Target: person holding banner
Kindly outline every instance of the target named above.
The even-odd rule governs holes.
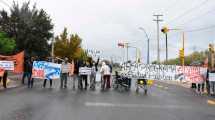
[[[87,90],[88,84],[88,75],[86,74],[81,74],[80,72],[78,73],[82,75],[80,75],[80,87],[81,91],[83,88],[86,90]],[[81,68],[88,68],[87,63],[84,61],[81,66]],[[83,87],[83,86],[83,80],[85,84],[85,86]],[[79,70],[80,70],[80,69],[79,68]]]
[[[43,88],[46,88],[46,85],[47,79],[50,83],[50,88],[52,88],[52,79],[49,79],[45,78],[43,84]],[[47,62],[51,62],[51,59],[47,58]]]
[[[4,72],[3,78],[2,76],[3,83],[3,87],[6,88],[7,88],[7,79],[8,73],[6,69]]]
[[[68,58],[65,58],[61,66],[61,83],[60,88],[64,88],[62,87],[67,88],[67,81],[69,73],[69,70],[70,66],[68,62]]]

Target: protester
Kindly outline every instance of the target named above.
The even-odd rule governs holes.
[[[25,79],[27,76],[28,82],[31,77],[31,74],[30,74],[32,70],[31,69],[30,64],[29,66],[29,62],[30,58],[29,60],[27,57],[25,57],[24,62],[24,72],[22,78],[22,84],[25,84]]]
[[[107,81],[107,86],[109,86],[109,89],[111,85],[110,84],[112,71],[112,66],[110,62],[107,62],[107,64],[110,69],[110,77],[108,83]]]
[[[52,79],[44,79],[43,86],[43,88],[46,88],[46,82],[47,80],[50,81],[50,88],[52,88]]]
[[[62,87],[67,88],[67,81],[69,73],[69,69],[68,58],[65,58],[63,63],[62,64],[61,78],[61,83],[60,88],[64,88]]]
[[[106,89],[105,88],[105,86],[107,90],[108,89],[110,88],[110,77],[111,75],[109,66],[105,64],[107,63],[103,62],[102,61],[102,66],[100,71],[103,77],[101,84],[102,82],[101,86],[102,84],[102,90]]]
[[[197,92],[200,93],[204,93],[205,85],[205,84],[207,77],[207,72],[202,71],[200,74],[201,74],[202,80],[203,81],[198,81],[197,86]],[[204,67],[204,63],[201,63],[201,66],[198,67]]]
[[[90,67],[91,67],[90,83],[90,88],[91,90],[95,90],[96,78],[96,68],[95,63],[94,61]]]
[[[210,95],[210,86],[209,77],[210,69],[208,67],[207,71],[206,80],[206,87],[208,95]]]
[[[69,62],[69,77],[70,79],[73,78],[72,80],[72,87],[75,91],[76,81],[77,81],[76,78],[74,80],[74,77],[77,77],[75,76],[74,75],[75,69],[74,71],[75,67],[75,63],[73,59],[70,64]]]
[[[7,88],[7,79],[8,73],[6,69],[4,73],[2,80],[3,78],[3,87],[6,88]]]
[[[28,74],[29,72],[28,77],[28,88],[33,88],[34,80],[34,78],[32,78],[32,71],[34,58],[32,57],[31,59],[27,61],[27,64]]]
[[[85,82],[85,84],[84,89],[87,90],[88,84],[88,75],[80,75],[80,88],[82,91],[83,87],[83,82]],[[81,66],[82,67],[88,67],[87,62],[84,61]]]
[[[215,95],[215,81],[211,81],[209,82],[210,86],[210,93],[211,95]],[[214,68],[210,73],[215,73],[215,72]]]
[[[101,58],[98,58],[96,64],[95,62],[95,67],[97,73],[98,71],[98,66],[100,59]]]
[[[79,75],[79,69],[81,65],[80,66],[80,61],[78,60],[77,59],[74,63],[74,68],[73,81],[73,89],[76,89],[75,84],[78,80],[78,87],[80,90],[80,80],[81,82]]]
[[[52,88],[52,79],[49,79],[45,78],[43,84],[43,88],[46,88],[46,85],[47,79],[50,83],[50,88]],[[51,62],[51,59],[47,58],[47,60],[46,58],[47,62]]]

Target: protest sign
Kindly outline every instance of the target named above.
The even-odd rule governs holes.
[[[141,78],[153,80],[185,80],[196,83],[201,82],[205,79],[203,77],[206,73],[207,69],[202,67],[185,66],[167,65],[146,64],[136,63],[125,63],[127,64],[123,64],[122,67],[121,74],[127,76],[129,76],[135,78]]]
[[[12,70],[10,71],[14,70],[14,62],[12,61],[0,61],[0,68],[6,70]]]
[[[34,61],[33,63],[32,76],[33,78],[48,79],[59,79],[60,77],[61,68],[61,64],[59,64],[43,61]]]
[[[15,55],[10,56],[6,56],[0,55],[0,60],[5,61],[13,61],[14,63],[14,72],[17,73],[22,73],[24,68],[23,69],[24,63],[24,52],[25,51],[21,52]]]
[[[215,82],[215,73],[209,73],[209,81],[211,81]]]
[[[91,68],[87,67],[80,67],[79,70],[79,75],[90,75],[92,70]]]

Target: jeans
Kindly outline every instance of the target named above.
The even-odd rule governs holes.
[[[62,73],[61,76],[61,83],[60,87],[63,88],[64,85],[64,88],[67,88],[67,85],[68,73]]]
[[[110,75],[105,75],[103,76],[102,85],[102,89],[105,89],[105,86],[108,90],[110,87]]]
[[[29,79],[31,79],[31,74],[28,72],[24,72],[22,78],[22,84],[25,84],[25,81],[24,83],[26,76],[29,82]]]
[[[28,88],[33,88],[34,80],[34,78],[30,78],[29,80],[28,78]]]
[[[210,94],[210,83],[207,79],[206,81],[206,85],[207,93]]]
[[[211,89],[211,93],[215,94],[215,81],[211,81],[210,84]]]
[[[47,79],[44,79],[43,87],[45,88],[46,87],[46,83]],[[52,79],[51,79],[47,81],[50,81],[50,87],[52,87]]]
[[[91,89],[95,89],[96,79],[96,74],[91,74],[90,79],[90,87]]]
[[[79,76],[76,74],[75,74],[71,77],[73,78],[72,81],[73,89],[77,88],[76,87],[77,81],[79,80]]]
[[[79,83],[80,89],[83,89],[83,82],[84,80],[85,84],[84,88],[87,89],[88,83],[87,78],[89,77],[86,75],[82,75],[80,76],[81,78]]]
[[[199,83],[197,87],[198,91],[199,92],[204,92],[204,88],[205,84],[203,83],[200,84]]]

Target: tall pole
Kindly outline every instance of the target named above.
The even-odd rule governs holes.
[[[166,39],[166,62],[168,62],[168,37],[167,33],[165,33]]]
[[[130,43],[125,43],[126,51],[126,59],[127,61],[125,62],[128,62],[128,44]]]
[[[182,47],[183,51],[184,52],[185,46],[185,33],[183,31],[183,49]],[[184,66],[185,62],[185,57],[183,57],[182,65]],[[183,54],[184,54],[184,53],[183,53]]]
[[[156,21],[157,25],[157,61],[159,65],[160,63],[160,41],[159,38],[160,40],[159,35],[160,31],[159,24],[161,21],[164,21],[159,18],[164,15],[160,15],[156,14],[157,15],[152,15],[156,17],[157,18],[152,21]]]
[[[147,33],[143,27],[138,28],[143,31],[145,33],[147,40],[147,64],[151,63],[150,62],[150,49],[149,51],[150,47],[150,41],[149,37]]]
[[[52,62],[54,62],[54,36],[52,39],[52,49],[51,54],[52,58]]]

